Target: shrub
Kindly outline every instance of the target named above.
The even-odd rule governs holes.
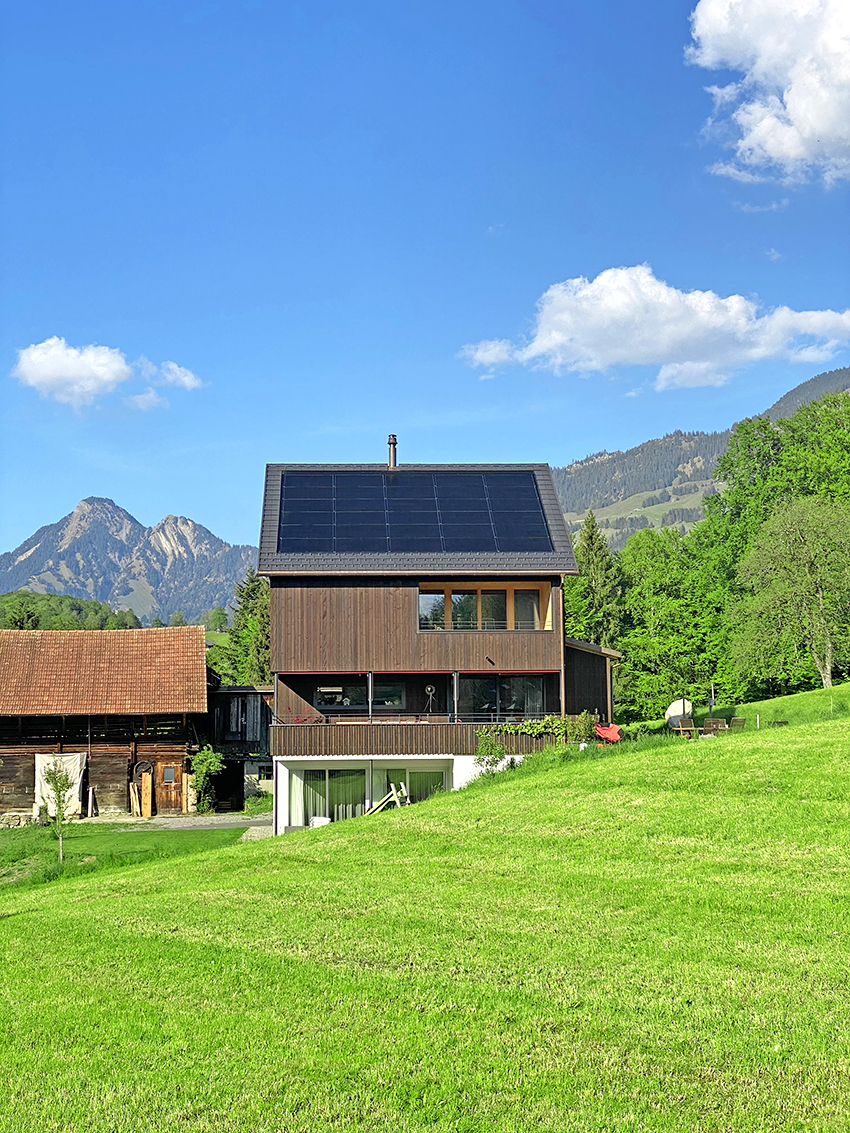
[[[208,813],[214,808],[215,796],[213,780],[216,773],[222,770],[224,766],[224,760],[221,754],[216,752],[210,745],[206,745],[192,757],[192,763],[194,776],[193,785],[196,796],[197,809],[201,813]]]
[[[483,728],[475,732],[478,737],[478,745],[474,763],[485,774],[492,774],[496,772],[505,757],[505,750],[504,745],[500,743],[496,737],[494,728]]]

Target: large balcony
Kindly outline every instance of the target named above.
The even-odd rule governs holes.
[[[474,755],[478,747],[478,731],[487,724],[515,722],[503,717],[459,721],[444,717],[397,717],[391,720],[355,720],[339,718],[323,722],[273,724],[271,730],[272,755],[282,757],[325,756],[450,755]],[[524,754],[538,750],[554,741],[551,735],[533,736],[521,734],[500,733],[499,739],[508,754]]]

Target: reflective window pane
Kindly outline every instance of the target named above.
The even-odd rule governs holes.
[[[366,783],[366,769],[343,769],[341,770],[328,770],[328,797],[329,817],[335,821],[362,816],[365,811]]]
[[[368,707],[367,688],[365,682],[361,683],[321,686],[316,689],[314,704],[318,709],[335,709],[364,708]]]
[[[498,591],[482,590],[481,595],[481,622],[480,629],[485,630],[503,630],[507,628],[507,592],[503,590]]]
[[[514,629],[527,631],[540,629],[539,594],[538,590],[516,590],[514,594]]]
[[[441,630],[445,628],[444,596],[442,592],[436,593],[419,593],[419,630]]]
[[[470,629],[474,630],[478,628],[478,596],[477,591],[451,591],[451,613],[452,629]]]

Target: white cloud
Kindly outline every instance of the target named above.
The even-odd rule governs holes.
[[[157,393],[152,387],[148,387],[143,393],[126,397],[125,402],[131,407],[141,411],[149,411],[158,408],[164,408],[168,407],[168,401]]]
[[[81,347],[69,346],[64,338],[54,336],[19,351],[17,363],[10,376],[37,390],[42,397],[48,396],[79,409],[90,404],[136,374],[150,384],[144,392],[125,399],[128,404],[143,410],[169,405],[167,401],[155,393],[153,385],[171,385],[190,390],[201,388],[204,384],[200,378],[188,369],[168,360],[159,367],[143,356],[130,365],[121,350],[93,344]]]
[[[828,361],[840,344],[850,342],[850,311],[795,311],[785,306],[761,313],[756,302],[741,295],[722,297],[711,291],[681,291],[656,278],[649,265],[645,265],[607,269],[590,281],[580,276],[551,286],[539,300],[534,334],[526,344],[515,345],[504,339],[466,345],[460,354],[473,364],[487,367],[512,362],[542,366],[554,371],[594,372],[620,366],[658,366],[655,389],[723,384],[736,368],[771,358],[803,363]]]
[[[771,202],[765,205],[756,205],[743,202],[733,202],[736,208],[745,213],[753,214],[782,211],[789,205],[789,198],[783,198],[782,200]]]
[[[78,408],[91,403],[100,395],[110,392],[120,383],[132,377],[132,371],[120,350],[92,344],[82,347],[70,347],[64,338],[53,336],[38,344],[33,344],[19,351],[17,363],[11,374],[24,384],[36,389],[42,397],[51,396],[56,400]]]
[[[178,365],[172,361],[165,361],[160,368],[161,381],[165,384],[174,385],[189,390],[200,388],[204,385],[200,378],[187,368]]]
[[[778,175],[788,181],[802,181],[815,172],[828,184],[850,176],[850,4],[845,0],[699,0],[691,16],[693,44],[685,53],[689,61],[707,69],[727,69],[743,76],[739,82],[707,88],[714,100],[714,118],[709,121],[709,132],[716,133],[723,126],[735,133],[733,160],[715,164],[711,171],[747,183]]]

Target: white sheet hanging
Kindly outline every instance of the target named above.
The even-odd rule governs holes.
[[[55,763],[60,763],[72,782],[66,794],[65,815],[76,815],[81,813],[80,789],[87,758],[86,752],[81,753],[43,754],[39,753],[35,754],[35,798],[36,806],[46,805],[50,816],[55,816],[55,806],[52,800],[52,795],[44,778],[44,772]]]

